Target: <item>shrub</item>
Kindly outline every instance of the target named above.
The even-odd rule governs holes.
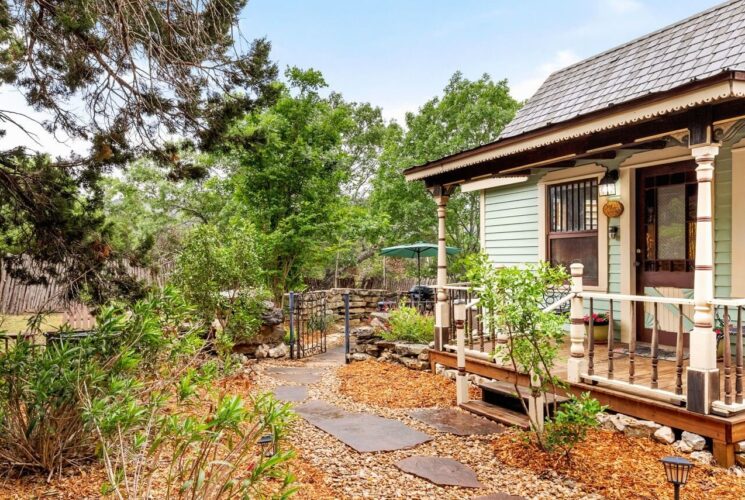
[[[402,303],[399,308],[391,312],[389,318],[389,322],[390,326],[389,331],[383,333],[384,340],[395,341],[407,341],[419,343],[428,343],[434,339],[434,317],[421,315],[416,308],[408,306]]]
[[[548,420],[544,428],[546,452],[555,453],[560,453],[562,458],[569,462],[571,458],[570,454],[574,447],[585,439],[589,430],[597,427],[599,423],[596,417],[606,409],[588,393],[584,393],[578,398],[572,395],[568,401],[562,404],[552,420]]]
[[[544,263],[517,268],[513,267],[496,268],[490,264],[487,256],[482,254],[472,259],[469,271],[469,279],[478,290],[484,323],[495,326],[507,335],[507,342],[493,353],[504,363],[510,365],[516,374],[531,374],[535,391],[545,396],[549,393],[556,395],[563,382],[551,374],[558,355],[558,349],[564,338],[565,315],[544,311],[543,303],[546,289],[566,283],[568,276],[563,269]],[[530,423],[537,445],[545,451],[561,450],[566,457],[574,445],[585,437],[590,414],[595,415],[600,407],[598,403],[586,396],[578,400],[571,400],[560,410],[554,397],[554,420],[539,421],[528,409],[523,398],[519,398],[526,414],[530,415]],[[515,389],[519,394],[521,389],[515,376]],[[548,405],[543,409],[546,415],[550,414]]]
[[[22,341],[0,356],[0,459],[8,465],[39,469],[50,472],[94,456],[96,440],[83,416],[83,400],[109,397],[113,394],[130,391],[138,385],[138,376],[144,373],[157,374],[157,370],[178,364],[183,357],[194,355],[202,346],[192,329],[175,334],[175,329],[188,315],[188,309],[173,289],[167,289],[136,304],[129,310],[114,306],[104,307],[97,318],[97,329],[87,337],[71,337],[65,327],[43,348]]]

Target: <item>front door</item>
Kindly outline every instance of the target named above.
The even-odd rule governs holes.
[[[657,167],[638,169],[637,174],[637,242],[636,249],[637,291],[639,295],[674,297],[689,297],[692,293],[694,277],[697,186],[696,182],[695,163],[690,161]],[[674,345],[680,316],[676,305],[657,304],[657,320],[660,344]],[[652,304],[639,304],[636,311],[638,340],[650,342],[654,319]],[[684,323],[690,323],[690,310],[684,308]]]

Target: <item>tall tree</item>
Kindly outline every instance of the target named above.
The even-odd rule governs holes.
[[[94,286],[102,280],[101,271],[112,257],[107,240],[109,233],[101,215],[100,175],[115,165],[122,165],[145,151],[179,171],[181,166],[172,148],[163,148],[163,137],[175,135],[198,138],[203,147],[213,147],[234,118],[275,100],[277,68],[269,61],[269,43],[258,39],[243,50],[235,37],[238,15],[247,0],[129,0],[6,0],[0,2],[0,80],[19,89],[31,106],[49,117],[43,124],[48,131],[91,142],[91,151],[61,161],[37,156],[22,148],[0,151],[0,228],[6,249],[19,249],[48,264],[64,264],[66,272],[60,278],[73,285],[71,295],[82,282]],[[16,114],[0,109],[0,121],[19,126]],[[10,262],[10,272],[22,276],[22,267]]]
[[[246,217],[253,222],[260,235],[259,240],[265,269],[272,292],[278,297],[291,286],[300,284],[302,277],[322,273],[340,237],[348,209],[348,199],[342,195],[342,186],[350,179],[351,163],[343,146],[343,137],[354,130],[351,108],[335,95],[323,97],[320,92],[326,85],[320,72],[290,68],[286,75],[288,82],[276,103],[266,110],[248,114],[233,125],[224,142],[225,155],[237,166],[233,175],[235,194],[230,210],[236,217]]]
[[[433,201],[420,182],[407,183],[401,173],[404,169],[460,151],[494,141],[519,108],[521,104],[510,96],[507,80],[493,81],[487,73],[474,82],[465,78],[459,71],[451,77],[441,97],[436,97],[427,102],[415,113],[406,113],[406,128],[400,130],[398,136],[389,140],[381,157],[379,170],[373,182],[374,189],[371,198],[373,211],[386,214],[389,225],[387,243],[413,242],[417,240],[434,240],[436,236],[436,213]],[[447,220],[449,243],[469,253],[478,251],[479,203],[477,193],[456,193],[450,200]]]

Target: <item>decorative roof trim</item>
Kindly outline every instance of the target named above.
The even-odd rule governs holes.
[[[523,141],[517,136],[505,139],[503,145],[499,145],[500,140],[492,144],[494,147],[481,152],[465,156],[458,155],[450,161],[443,159],[431,167],[415,167],[404,172],[407,181],[418,180],[472,165],[560,142],[623,126],[645,121],[668,114],[734,97],[745,97],[745,82],[737,80],[725,80],[714,84],[678,94],[611,114],[584,121],[578,124],[551,130],[539,135],[529,134]]]

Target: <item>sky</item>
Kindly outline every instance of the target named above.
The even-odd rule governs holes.
[[[320,70],[332,90],[342,93],[347,100],[370,103],[382,107],[385,118],[403,121],[406,111],[415,111],[425,102],[440,93],[453,73],[460,70],[467,78],[476,79],[486,72],[496,80],[507,78],[513,97],[527,100],[551,72],[675,22],[719,3],[711,0],[250,0],[241,15],[240,30],[246,39],[265,37],[271,41],[273,58],[283,70],[289,66]],[[49,136],[34,122],[24,121],[25,125],[38,135],[38,145],[23,133],[8,126],[8,136],[2,139],[3,148],[20,145],[61,155],[87,145]],[[21,95],[10,87],[0,87],[0,108],[42,117],[27,108]]]

